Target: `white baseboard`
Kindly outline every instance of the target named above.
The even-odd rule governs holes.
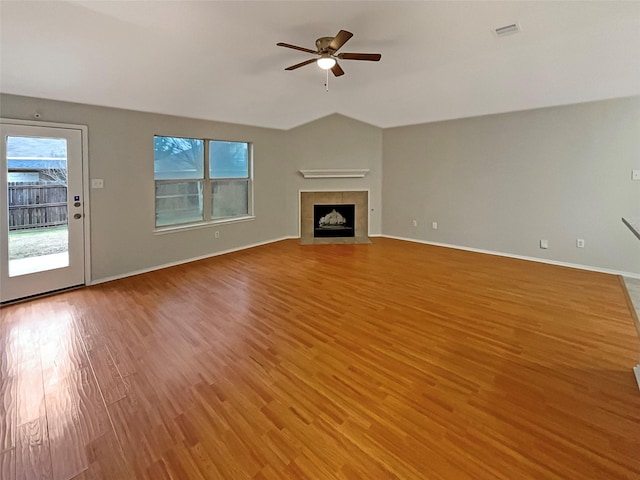
[[[640,274],[599,268],[577,264],[504,253],[456,245],[440,243],[382,234],[370,234],[369,237],[381,237],[429,245],[468,251],[499,256],[543,263],[615,275],[621,275],[626,277],[640,279]],[[86,285],[94,285],[133,276],[204,259],[226,254],[290,239],[298,239],[298,236],[286,236],[274,239],[230,249],[220,251],[205,255],[159,265],[144,269],[129,272],[124,274],[92,280]]]
[[[382,235],[382,237],[435,246],[467,251],[517,259],[524,260],[553,265],[608,274],[640,279],[640,273],[628,272],[621,271],[590,266],[559,261],[519,255],[474,248],[470,247],[428,241],[401,237],[390,235]]]
[[[286,236],[280,238],[269,240],[262,242],[246,245],[240,247],[224,250],[201,256],[186,259],[178,261],[155,266],[148,268],[129,272],[124,274],[92,280],[86,285],[95,285],[116,280],[150,272],[166,268],[193,262],[217,256],[235,252],[273,243],[284,240],[299,238],[296,236]]]

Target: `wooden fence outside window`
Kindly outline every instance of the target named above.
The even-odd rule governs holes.
[[[59,184],[8,182],[9,231],[53,226],[66,225],[68,219],[67,196],[67,187]]]

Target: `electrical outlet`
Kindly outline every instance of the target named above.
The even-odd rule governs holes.
[[[585,246],[585,240],[580,238],[576,240],[576,247],[579,248],[584,248]]]
[[[432,229],[437,230],[438,228],[438,223],[436,222],[432,222]]]
[[[548,249],[549,247],[548,240],[544,239],[541,239],[540,242],[540,248],[543,249]]]
[[[413,227],[417,227],[418,225],[417,220],[413,219],[415,220],[412,220],[412,225]]]
[[[215,231],[214,236],[215,238],[219,238],[220,237],[220,233],[219,231]]]
[[[104,188],[104,180],[102,179],[97,179],[97,178],[91,180],[91,187],[94,189],[100,189]]]

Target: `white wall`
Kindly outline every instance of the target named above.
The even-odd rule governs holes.
[[[100,107],[7,95],[1,95],[0,100],[0,117],[32,121],[34,112],[40,112],[42,121],[87,125],[89,133],[89,165],[91,178],[104,178],[104,189],[91,191],[90,201],[92,277],[94,281],[227,250],[281,238],[286,230],[286,219],[282,212],[286,211],[287,204],[285,179],[281,173],[285,159],[281,153],[285,135],[283,131]],[[155,212],[153,162],[153,134],[196,137],[254,142],[254,194],[256,220],[246,222],[226,224],[162,235],[154,234]],[[214,238],[215,229],[221,232],[220,238]]]
[[[593,267],[640,274],[640,243],[620,220],[623,215],[640,215],[640,182],[631,180],[632,169],[640,169],[640,97],[629,98],[387,129],[383,132],[383,234]],[[539,239],[549,239],[549,250],[540,250]],[[584,249],[576,249],[577,237],[587,241]],[[438,230],[431,230],[432,221],[438,221]],[[418,228],[412,227],[412,219],[418,220]]]

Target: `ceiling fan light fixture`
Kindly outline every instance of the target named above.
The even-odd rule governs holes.
[[[329,54],[326,54],[316,60],[317,64],[320,68],[324,70],[328,70],[334,67],[336,63],[336,60],[328,55]]]

